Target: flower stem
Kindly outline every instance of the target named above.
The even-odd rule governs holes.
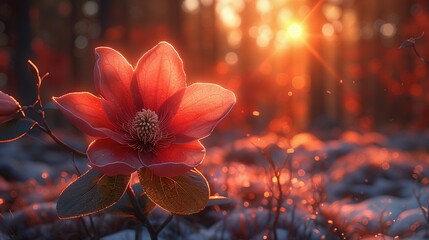
[[[90,239],[94,239],[94,237],[90,232],[83,218],[81,216],[79,219],[81,222],[87,235],[87,237],[88,235]]]
[[[71,147],[58,138],[49,128],[50,127],[44,127],[39,124],[35,125],[42,131],[47,134],[58,144],[69,151],[81,157],[87,158],[87,157],[86,153],[80,151]],[[46,123],[45,126],[47,126]]]
[[[144,225],[147,229],[151,238],[151,240],[157,240],[157,233],[146,217],[141,210],[141,208],[137,200],[133,190],[131,186],[131,184],[129,184],[126,191],[129,198],[132,204],[135,211],[136,216]]]
[[[173,218],[174,215],[172,214],[170,214],[161,225],[156,231],[157,235],[158,234],[170,223]]]

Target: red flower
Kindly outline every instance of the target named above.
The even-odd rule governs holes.
[[[225,117],[235,103],[235,97],[232,92],[214,84],[204,83],[196,83],[186,87],[185,75],[182,61],[173,47],[165,42],[161,42],[141,57],[134,69],[119,52],[107,47],[100,47],[95,50],[97,58],[94,73],[96,91],[100,94],[100,98],[87,92],[71,93],[53,99],[59,108],[79,129],[85,133],[98,138],[90,144],[87,150],[87,154],[92,166],[107,175],[129,174],[142,167],[148,167],[155,175],[167,177],[181,175],[203,162],[206,150],[199,140],[208,136],[220,120]]]
[[[5,117],[17,112],[20,108],[20,106],[18,102],[11,96],[7,94],[0,91],[0,117]]]

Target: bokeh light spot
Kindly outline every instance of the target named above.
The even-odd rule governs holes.
[[[82,7],[82,10],[85,15],[89,17],[93,16],[97,14],[99,9],[98,3],[94,1],[89,1],[85,3],[84,3]]]
[[[241,19],[240,15],[236,12],[235,12],[233,8],[229,7],[225,7],[221,9],[219,13],[220,18],[224,25],[229,28],[238,28],[241,24]]]
[[[76,48],[83,49],[87,47],[88,45],[88,41],[87,37],[80,35],[81,36],[77,36],[75,40],[75,44]]]
[[[328,21],[332,21],[339,20],[341,16],[342,12],[341,8],[337,6],[333,5],[325,5],[322,10],[323,13]]]
[[[322,26],[322,32],[324,36],[329,37],[333,36],[335,31],[334,26],[332,24],[328,23],[327,23]]]
[[[303,89],[306,85],[306,81],[305,77],[301,76],[297,76],[292,79],[292,84],[293,88],[298,90]]]
[[[188,13],[197,11],[199,7],[199,1],[197,0],[184,0],[182,4],[182,9],[184,12],[188,12]]]
[[[225,56],[225,62],[231,65],[233,65],[237,63],[238,61],[238,55],[234,52],[228,52]]]
[[[386,37],[393,37],[396,33],[396,26],[394,24],[390,23],[385,23],[381,25],[380,30],[381,34]]]
[[[269,13],[272,9],[272,5],[271,1],[267,0],[258,0],[256,3],[256,7],[257,11],[261,13],[261,14],[265,14]]]

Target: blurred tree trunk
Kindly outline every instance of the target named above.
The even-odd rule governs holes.
[[[367,130],[372,129],[375,124],[385,117],[387,108],[385,106],[385,102],[386,93],[382,84],[381,83],[380,75],[377,69],[382,61],[381,57],[384,50],[380,47],[382,38],[379,29],[382,23],[378,18],[383,18],[383,13],[386,10],[383,5],[383,1],[375,1],[367,0],[362,2],[358,6],[359,29],[363,29],[360,37],[360,41],[358,46],[361,52],[359,57],[361,72],[359,88],[359,94],[361,97],[361,103],[362,107],[361,116],[364,121],[362,121],[360,126]]]
[[[360,88],[359,75],[361,71],[359,57],[360,55],[358,29],[359,31],[359,22],[357,10],[351,6],[343,9],[344,14],[342,19],[343,27],[342,40],[345,44],[341,47],[343,53],[341,57],[344,58],[342,75],[344,76],[343,85],[343,97],[342,101],[344,110],[343,115],[345,126],[351,127],[356,125],[358,117],[361,112],[361,97],[359,94],[359,86]]]
[[[332,96],[326,96],[326,91],[328,90],[327,85],[330,77],[326,77],[324,74],[327,70],[324,64],[326,60],[326,56],[322,55],[322,38],[308,38],[308,50],[311,56],[309,63],[311,71],[310,72],[310,81],[311,87],[309,92],[310,106],[309,123],[312,124],[322,119],[331,118],[334,116],[328,116],[328,110],[334,107],[331,105],[325,104],[325,100]],[[325,21],[320,6],[308,16],[306,22],[309,29],[308,32],[315,34],[313,35],[319,34]],[[311,1],[311,6],[317,6],[317,1]]]
[[[31,46],[32,36],[29,13],[30,13],[31,0],[22,0],[18,1],[11,1],[12,12],[14,13],[15,17],[14,37],[15,42],[13,48],[15,49],[13,59],[13,61],[17,83],[19,99],[21,100],[21,104],[30,104],[34,102],[36,98],[37,94],[36,88],[35,86],[36,80],[32,78],[32,76],[27,66],[27,60],[32,56]]]

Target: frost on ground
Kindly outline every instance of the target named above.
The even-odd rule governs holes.
[[[200,169],[209,180],[212,194],[228,196],[230,200],[226,204],[207,207],[202,213],[190,216],[176,216],[159,235],[159,239],[272,239],[274,225],[278,239],[379,239],[429,239],[429,219],[428,215],[429,195],[429,134],[404,132],[388,135],[376,133],[361,133],[349,131],[334,140],[321,140],[311,133],[301,133],[288,140],[272,133],[263,136],[239,138],[233,141],[231,136],[219,136],[207,150],[208,154]],[[81,172],[87,169],[86,160],[74,157],[56,146],[23,138],[19,141],[0,145],[0,239],[77,239],[88,238],[87,231],[106,240],[127,239],[148,239],[148,233],[128,214],[119,214],[118,209],[127,210],[126,198],[119,205],[93,217],[60,221],[56,217],[55,202],[62,189]],[[169,214],[156,207],[148,216],[155,227],[160,226]],[[274,176],[273,166],[280,169],[279,179]],[[280,206],[278,220],[275,211]],[[266,158],[271,157],[273,165]]]

